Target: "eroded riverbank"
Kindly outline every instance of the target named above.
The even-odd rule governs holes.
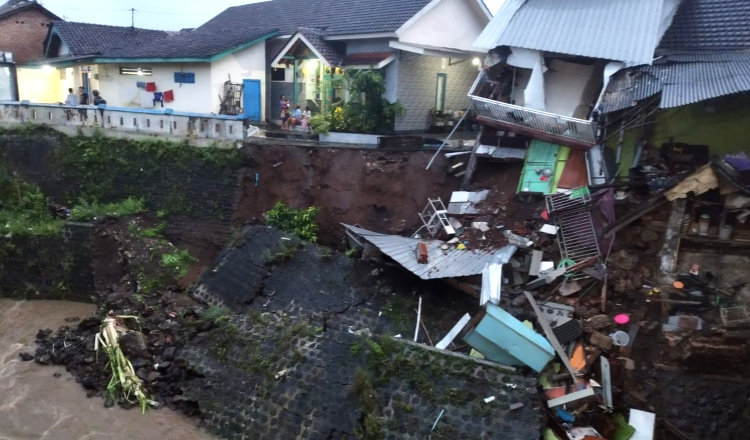
[[[94,305],[59,301],[15,301],[0,298],[0,387],[3,391],[0,397],[0,440],[25,440],[29,439],[62,440],[100,440],[118,438],[153,439],[209,440],[213,437],[197,429],[197,420],[190,419],[167,409],[151,411],[143,415],[137,410],[127,411],[117,407],[105,409],[100,398],[87,398],[83,389],[63,367],[40,366],[32,362],[22,362],[18,354],[24,351],[35,351],[34,337],[40,328],[56,329],[65,323],[65,318],[73,316],[86,317],[96,310]]]

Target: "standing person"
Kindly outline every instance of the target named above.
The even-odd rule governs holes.
[[[90,102],[88,93],[86,93],[84,87],[80,86],[82,87],[79,87],[79,105],[89,105]]]
[[[84,87],[79,87],[79,96],[78,94],[79,105],[84,106],[89,105],[89,95],[85,91]],[[79,108],[78,112],[82,121],[88,119],[87,109]]]
[[[73,89],[72,88],[68,88],[68,92],[69,92],[65,100],[65,105],[74,106],[78,105],[78,97],[73,93]]]
[[[95,105],[106,104],[107,102],[100,95],[99,91],[98,90],[94,90],[92,91],[93,99],[93,104]]]
[[[282,129],[284,129],[286,125],[287,121],[289,117],[289,102],[283,94],[280,98],[280,113],[282,124]]]

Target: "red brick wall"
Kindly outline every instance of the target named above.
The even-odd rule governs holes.
[[[43,44],[48,31],[48,26],[51,20],[47,15],[36,9],[31,9],[22,11],[0,19],[0,51],[12,52],[14,62],[18,63],[22,63],[43,58]]]

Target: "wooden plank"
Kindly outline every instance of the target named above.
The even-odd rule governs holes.
[[[542,328],[548,340],[561,359],[565,367],[573,379],[578,375],[577,371],[573,368],[567,355],[564,349],[559,342],[556,337],[546,318],[542,313],[536,301],[530,292],[524,290],[524,294],[534,310],[537,316],[537,320]]]
[[[461,185],[461,190],[466,190],[471,184],[473,177],[473,175],[476,169],[478,159],[477,156],[477,151],[481,144],[480,142],[483,130],[480,130],[475,141],[475,145],[470,156],[469,161],[467,167],[465,171],[464,178]]]
[[[558,188],[571,189],[588,185],[588,174],[585,159],[585,153],[580,150],[574,149],[570,151],[569,156],[566,162],[561,176],[557,184]]]

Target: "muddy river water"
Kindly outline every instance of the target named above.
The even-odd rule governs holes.
[[[101,397],[87,398],[83,389],[63,367],[41,366],[33,362],[22,362],[18,354],[24,351],[34,352],[35,335],[40,328],[56,329],[65,323],[65,318],[73,316],[87,317],[95,310],[94,306],[80,303],[53,301],[15,301],[0,299],[0,440],[101,440],[126,439],[165,440],[169,439],[190,440],[208,440],[214,438],[196,428],[197,421],[180,415],[168,409],[148,411],[144,416],[138,409],[128,411],[116,407],[105,410]]]

